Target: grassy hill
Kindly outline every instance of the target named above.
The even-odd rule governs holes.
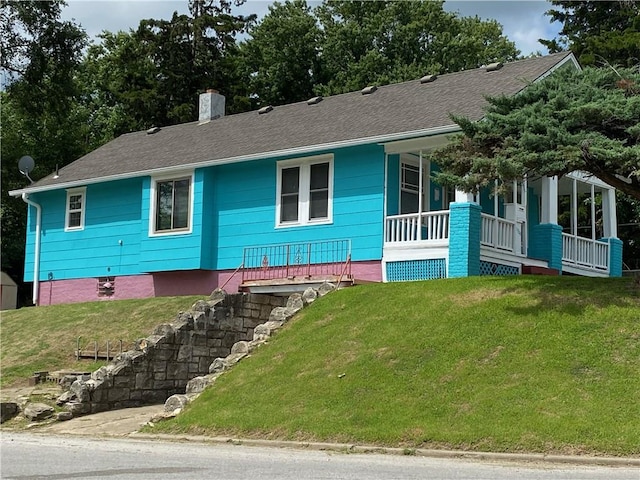
[[[157,425],[153,431],[215,434],[417,447],[456,448],[490,451],[516,451],[640,455],[640,291],[629,280],[523,276],[506,278],[475,278],[409,283],[373,284],[332,293],[303,311],[268,343],[221,378],[174,420]]]
[[[81,348],[94,341],[98,341],[103,350],[107,339],[117,349],[119,339],[127,344],[149,335],[156,325],[174,320],[178,311],[189,309],[194,302],[203,297],[163,297],[150,299],[93,302],[30,308],[2,312],[0,318],[0,386],[5,387],[26,383],[29,376],[38,371],[54,371],[60,369],[68,369],[78,371],[93,371],[106,363],[87,360],[76,361],[74,354],[78,337],[81,337]]]
[[[365,285],[332,293],[306,308],[265,344],[223,376],[175,419],[155,425],[154,431],[163,432],[345,442],[413,447],[456,448],[487,451],[580,453],[640,456],[640,290],[631,280],[524,276],[520,277],[489,277],[421,282]],[[3,383],[43,368],[74,366],[72,353],[77,335],[98,336],[98,326],[135,339],[148,334],[156,324],[170,320],[196,300],[185,297],[33,308],[2,314],[0,363]],[[56,352],[44,358],[41,352],[65,351],[64,360]]]

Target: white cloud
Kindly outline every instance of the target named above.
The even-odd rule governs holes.
[[[510,40],[514,42],[523,55],[539,52],[547,54],[547,49],[537,41],[541,38],[546,39],[554,39],[561,27],[557,22],[552,24],[545,13],[551,6],[549,2],[538,0],[517,1],[499,0],[488,1],[480,0],[451,0],[446,2],[444,8],[449,11],[457,11],[462,16],[472,16],[476,15],[483,19],[496,19],[503,27],[503,32]]]

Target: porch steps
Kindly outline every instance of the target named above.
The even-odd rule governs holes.
[[[546,267],[531,265],[526,265],[522,264],[522,274],[537,275],[544,275],[557,276],[560,272],[556,269]]]

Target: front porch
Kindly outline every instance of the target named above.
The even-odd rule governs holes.
[[[429,278],[447,278],[450,257],[456,253],[450,251],[450,210],[416,214],[393,215],[386,218],[383,266],[386,281],[399,281],[398,262],[413,263],[406,268],[424,270]],[[479,275],[523,274],[523,267],[537,267],[536,271],[553,269],[546,260],[529,257],[524,253],[521,234],[518,230],[522,228],[517,222],[487,214],[481,213],[480,230]],[[591,276],[610,276],[610,244],[608,240],[594,240],[567,233],[561,233],[562,247],[562,272],[572,274]]]
[[[476,194],[448,190],[434,182],[431,174],[439,168],[426,159],[426,153],[443,140],[432,140],[421,150],[403,150],[403,144],[388,145],[383,256],[383,281],[397,281],[477,275],[498,275],[528,273],[560,273],[590,276],[619,276],[621,272],[621,242],[617,238],[614,189],[595,178],[580,172],[574,172],[561,178],[524,179],[500,190],[502,194],[494,195],[495,188],[483,188]]]

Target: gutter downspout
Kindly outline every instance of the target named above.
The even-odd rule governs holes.
[[[29,199],[27,193],[22,193],[22,199],[23,201],[36,209],[36,221],[35,240],[34,263],[33,286],[33,293],[32,300],[34,305],[38,307],[39,293],[39,278],[41,243],[41,205]]]

